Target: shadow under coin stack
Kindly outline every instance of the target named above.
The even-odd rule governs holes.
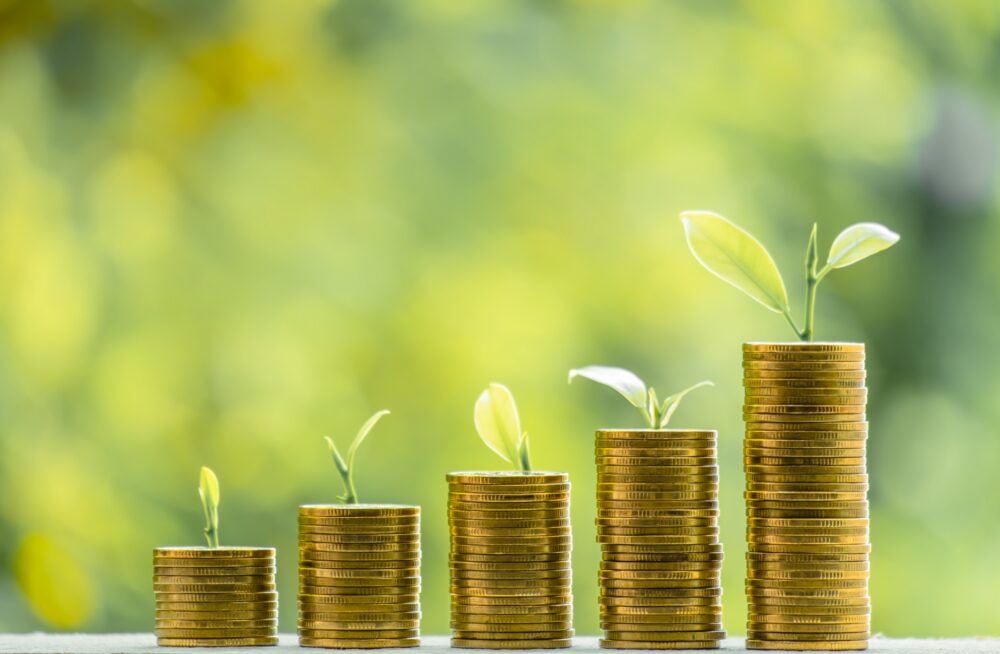
[[[358,649],[415,647],[419,645],[420,539],[420,506],[366,505],[305,505],[299,507],[299,641],[301,646]]]
[[[596,456],[598,473],[597,528],[603,556],[599,573],[601,624],[604,634],[600,647],[620,649],[716,649],[725,636],[721,620],[721,569],[723,554],[718,532],[718,473],[715,431],[671,430],[602,430],[597,432]]]
[[[275,552],[274,548],[205,547],[177,548],[159,548],[154,550],[155,630],[158,646],[213,647],[263,646],[278,644],[278,597],[275,587]]]
[[[449,503],[452,647],[498,649],[547,649],[570,647],[573,635],[572,622],[570,500],[570,484],[566,473],[544,472],[492,473],[487,472],[449,473]]]
[[[748,648],[762,649],[823,650],[865,650],[870,633],[868,482],[865,461],[867,432],[864,345],[856,343],[803,343],[749,343],[744,345],[746,503],[748,519],[747,542]]]

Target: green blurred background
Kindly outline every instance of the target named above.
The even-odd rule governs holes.
[[[364,500],[417,502],[424,507],[424,632],[447,630],[446,471],[501,466],[474,434],[471,406],[486,382],[503,381],[515,392],[539,468],[569,470],[575,485],[577,632],[597,632],[593,430],[603,426],[637,426],[638,414],[612,392],[584,383],[566,386],[568,368],[594,363],[630,366],[665,393],[709,377],[718,387],[691,395],[674,425],[720,429],[727,629],[744,632],[740,342],[789,339],[787,324],[703,271],[687,252],[676,214],[685,208],[714,208],[746,226],[772,248],[801,313],[801,260],[811,222],[819,222],[822,248],[847,224],[875,219],[903,234],[890,252],[831,276],[820,291],[818,338],[867,341],[870,385],[874,629],[897,637],[1000,633],[999,406],[1000,246],[997,145],[1000,110],[1000,4],[994,0],[661,2],[561,1],[0,1],[0,629],[148,630],[152,624],[151,549],[158,545],[201,543],[197,467],[210,464],[221,477],[223,543],[278,546],[283,630],[294,630],[296,505],[333,500],[339,487],[322,435],[346,441],[376,408],[393,409],[360,452],[359,489]]]

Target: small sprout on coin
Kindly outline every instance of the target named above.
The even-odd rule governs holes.
[[[487,446],[506,461],[512,463],[517,471],[527,472],[531,471],[528,437],[526,433],[522,432],[517,408],[512,394],[506,386],[498,383],[491,383],[481,394],[475,403],[474,412],[474,421],[478,434]]]
[[[219,548],[219,518],[218,509],[220,501],[220,491],[218,479],[214,472],[209,468],[203,466],[200,471],[200,482],[198,490],[206,522],[204,532],[209,548]]]
[[[383,409],[372,415],[362,426],[348,449],[346,459],[341,455],[334,442],[329,436],[324,436],[336,468],[342,479],[344,487],[344,493],[337,498],[344,504],[358,504],[358,497],[354,481],[354,464],[357,451],[359,447],[379,420],[391,412]]]
[[[792,317],[785,285],[775,262],[764,246],[750,234],[722,216],[708,211],[685,211],[680,215],[689,248],[696,259],[708,270],[723,280],[742,291],[771,311],[782,314],[802,341],[811,341],[814,336],[814,317],[817,285],[833,270],[846,267],[890,247],[900,240],[900,236],[881,224],[868,222],[855,224],[843,230],[833,242],[825,264],[820,269],[817,241],[817,227],[814,223],[808,242],[805,263],[806,294],[804,326],[800,329]]]
[[[646,386],[642,379],[627,369],[616,367],[594,365],[569,371],[569,383],[576,377],[582,377],[614,389],[633,405],[638,408],[650,429],[665,429],[683,397],[694,390],[706,386],[715,386],[712,381],[702,381],[659,401],[654,389]]]

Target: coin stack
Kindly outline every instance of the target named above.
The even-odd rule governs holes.
[[[420,507],[391,505],[307,505],[299,507],[299,641],[301,646],[358,649],[415,647],[419,645],[420,591]]]
[[[725,636],[721,621],[721,569],[723,554],[718,531],[718,473],[715,431],[675,430],[601,430],[597,432],[596,457],[598,474],[597,527],[602,556],[599,576],[601,625],[605,637],[599,642],[602,648],[627,649],[717,649]]]
[[[153,555],[154,566],[155,628],[158,645],[181,647],[229,647],[277,645],[278,597],[275,587],[276,555],[274,548],[204,547],[178,548],[155,548]]]
[[[865,650],[870,633],[868,483],[865,462],[867,432],[864,345],[853,343],[805,343],[749,343],[744,345],[746,502],[748,519],[747,592],[749,606],[747,647],[759,649],[828,650]]]
[[[543,472],[492,473],[488,472],[449,473],[449,502],[452,647],[499,649],[548,649],[570,647],[573,635],[571,579],[570,484],[566,473]]]

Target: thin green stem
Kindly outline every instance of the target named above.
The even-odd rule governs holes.
[[[810,275],[806,281],[805,323],[801,335],[801,339],[806,342],[813,340],[814,335],[815,315],[815,308],[817,289],[820,280],[818,276]]]
[[[348,466],[345,470],[339,470],[344,484],[345,492],[342,498],[343,504],[358,504],[358,499],[353,476],[353,470]]]

